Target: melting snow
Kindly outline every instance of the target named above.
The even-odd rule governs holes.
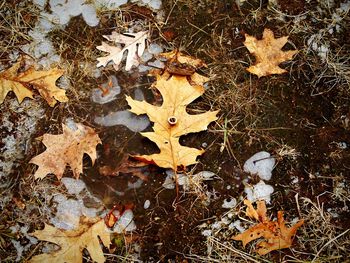
[[[247,195],[247,199],[252,202],[254,202],[260,200],[264,200],[267,202],[265,203],[270,203],[271,199],[271,195],[274,191],[274,188],[271,186],[266,184],[261,180],[260,182],[253,186],[247,185],[245,188],[245,192]]]
[[[234,198],[227,198],[229,199],[225,199],[222,205],[222,208],[230,209],[236,206],[237,204],[237,200]]]
[[[80,179],[76,179],[67,177],[63,177],[61,180],[61,181],[65,186],[69,194],[73,194],[77,195],[82,192],[81,191],[85,189],[86,187],[85,183],[81,180]]]
[[[119,215],[120,217],[118,221],[116,223],[113,228],[113,232],[118,233],[122,233],[125,231],[131,231],[129,232],[136,230],[136,225],[133,219],[133,214],[132,210],[129,209],[125,210],[121,216],[120,216],[120,212],[117,210],[116,209],[113,213],[118,219]]]
[[[246,161],[243,168],[245,172],[252,174],[257,174],[261,179],[266,180],[270,180],[272,175],[272,171],[274,168],[275,162],[275,158],[271,157],[271,156],[268,152],[262,151],[255,154]]]

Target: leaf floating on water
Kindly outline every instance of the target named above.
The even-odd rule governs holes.
[[[204,113],[195,115],[191,115],[186,112],[186,106],[192,102],[204,93],[204,88],[199,85],[191,85],[185,76],[181,76],[164,74],[165,75],[157,75],[157,80],[155,86],[159,91],[163,99],[163,103],[160,107],[152,105],[146,102],[133,100],[131,97],[127,96],[127,102],[131,108],[130,111],[138,115],[143,114],[147,114],[151,122],[154,122],[153,132],[145,132],[141,134],[156,143],[161,153],[138,156],[140,160],[150,163],[154,163],[160,167],[176,170],[179,165],[184,167],[197,163],[196,158],[204,152],[203,150],[182,146],[179,141],[180,136],[187,134],[206,130],[209,123],[217,119],[216,115],[218,111]]]

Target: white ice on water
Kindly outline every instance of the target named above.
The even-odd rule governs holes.
[[[105,116],[101,117],[97,117],[93,120],[99,125],[108,127],[117,125],[121,125],[125,126],[129,129],[134,132],[138,132],[142,131],[148,127],[150,122],[147,116],[137,116],[129,111],[127,110],[123,110],[125,111],[121,111],[113,112]]]
[[[100,124],[98,125],[109,127],[119,125],[125,126],[129,129],[134,132],[139,132],[145,130],[149,126],[150,122],[147,116],[145,115],[138,116],[132,113],[128,110],[124,110],[120,111],[112,112],[104,116],[99,116],[94,119],[95,123]],[[103,99],[101,96],[102,93],[100,93],[96,90],[94,90],[92,96],[92,100],[100,104],[106,103],[106,101],[110,101],[116,99],[115,96],[117,96],[116,91],[113,96],[107,99]],[[137,88],[135,91],[135,99],[140,101],[144,100],[144,96],[141,89]],[[113,85],[117,85],[118,82],[115,76],[111,76],[115,81]],[[120,86],[119,89],[120,93]]]
[[[179,185],[183,186],[184,190],[185,190],[189,189],[191,181],[192,180],[196,182],[200,182],[204,181],[213,180],[215,175],[215,173],[208,171],[202,171],[198,173],[193,175],[191,175],[177,174],[177,181]],[[163,184],[161,185],[166,189],[175,189],[175,175],[173,171],[174,170],[168,169],[166,172],[167,176]]]
[[[67,230],[71,230],[77,228],[79,224],[80,217],[83,216],[92,217],[96,217],[98,210],[95,208],[89,208],[85,207],[82,199],[75,200],[71,198],[69,199],[65,196],[61,194],[55,196],[53,200],[57,205],[57,211],[54,217],[49,220],[56,228]]]
[[[72,194],[77,195],[81,193],[86,187],[86,185],[82,180],[78,179],[76,179],[68,177],[63,177],[61,180],[62,184],[63,183],[67,190],[69,194]]]
[[[93,102],[100,104],[104,104],[112,101],[115,100],[120,93],[121,92],[121,88],[118,83],[117,77],[113,75],[111,76],[110,76],[109,80],[101,85],[102,87],[108,89],[108,92],[105,96],[102,91],[100,88],[93,89],[91,98]]]

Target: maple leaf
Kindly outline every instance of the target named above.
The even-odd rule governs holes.
[[[255,56],[256,60],[255,64],[246,69],[251,73],[255,74],[259,77],[266,76],[274,74],[281,74],[286,72],[286,70],[279,67],[279,64],[285,61],[292,59],[294,55],[298,52],[297,50],[287,51],[281,51],[282,47],[287,43],[288,36],[281,37],[275,39],[273,32],[269,29],[265,28],[263,34],[262,40],[258,40],[254,37],[246,34],[245,37],[246,38],[244,44],[250,52]]]
[[[61,263],[65,262],[70,263],[79,263],[83,262],[82,251],[86,248],[93,260],[99,263],[106,262],[100,244],[99,237],[104,245],[108,248],[111,243],[110,238],[110,234],[106,229],[104,220],[99,218],[94,219],[83,217],[77,230],[61,230],[49,225],[45,224],[45,228],[42,230],[38,230],[31,234],[37,238],[46,241],[54,243],[60,246],[60,249],[49,254],[41,254],[33,257],[29,262],[34,263],[49,262],[56,263]]]
[[[21,66],[22,62],[21,61],[16,63],[8,69],[0,73],[0,104],[3,102],[9,91],[13,91],[15,94],[20,104],[25,97],[33,98],[33,93],[30,87],[37,90],[40,94],[47,102],[52,108],[58,101],[62,102],[66,102],[69,100],[65,94],[65,90],[58,88],[55,84],[56,80],[62,75],[64,71],[60,69],[56,68],[48,70],[36,71],[33,66],[23,72],[17,72]]]
[[[247,206],[246,215],[261,222],[253,226],[244,232],[233,237],[232,239],[243,242],[244,247],[250,242],[254,240],[262,237],[266,239],[266,241],[261,241],[257,243],[257,254],[264,255],[272,251],[290,247],[292,245],[293,239],[296,233],[298,228],[304,223],[304,220],[300,220],[294,225],[289,228],[286,227],[285,222],[283,216],[283,211],[278,211],[277,217],[277,221],[270,221],[266,215],[266,206],[265,201],[257,201],[257,209],[254,208],[249,200],[244,200],[244,204]]]
[[[154,123],[153,132],[145,132],[141,134],[156,143],[161,153],[139,156],[136,158],[150,163],[154,163],[160,167],[166,168],[170,168],[176,171],[178,166],[186,166],[197,163],[196,158],[205,151],[184,146],[179,143],[180,136],[190,133],[198,132],[207,129],[208,124],[217,119],[216,115],[218,111],[204,113],[195,115],[191,115],[186,112],[186,106],[204,93],[204,88],[199,85],[190,85],[185,76],[172,75],[170,77],[166,74],[162,75],[157,75],[157,80],[155,86],[159,91],[163,99],[163,103],[160,107],[152,105],[146,102],[133,100],[131,97],[127,96],[126,100],[131,108],[130,111],[138,115],[143,114],[147,114],[150,120]]]
[[[82,172],[82,161],[84,153],[88,154],[91,158],[93,164],[96,159],[96,146],[102,142],[99,137],[93,129],[87,126],[80,124],[76,124],[77,128],[76,130],[72,130],[63,124],[62,123],[63,134],[58,135],[44,134],[43,137],[43,142],[47,149],[42,153],[30,160],[30,162],[39,166],[38,170],[34,174],[35,179],[42,178],[51,173],[56,175],[57,179],[61,179],[68,164],[73,171],[74,178],[79,178],[79,176]]]
[[[97,46],[96,48],[102,51],[110,53],[108,56],[104,57],[97,58],[98,62],[97,67],[104,66],[104,67],[111,61],[115,62],[113,66],[116,70],[119,70],[119,67],[122,61],[124,52],[126,51],[128,52],[126,62],[125,70],[128,71],[134,66],[138,66],[139,62],[138,60],[142,55],[146,47],[146,41],[148,37],[148,31],[143,31],[136,33],[132,33],[120,34],[114,31],[111,35],[103,35],[103,37],[110,41],[124,45],[123,47],[117,46],[112,46],[103,41],[101,46]]]

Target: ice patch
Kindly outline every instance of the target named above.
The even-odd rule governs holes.
[[[127,110],[123,110],[125,111],[120,111],[111,113],[103,117],[97,117],[94,119],[95,123],[96,123],[102,126],[106,126],[108,127],[117,125],[121,125],[125,126],[129,129],[134,132],[138,132],[142,131],[148,127],[150,123],[148,117],[146,116],[138,116],[134,114]]]
[[[68,24],[70,18],[75,16],[82,15],[86,23],[90,26],[98,26],[99,20],[97,16],[95,7],[93,5],[85,3],[85,0],[50,0],[49,2],[53,16],[58,20],[56,20],[59,24],[64,25]]]
[[[72,230],[78,227],[80,219],[82,215],[89,217],[96,217],[98,210],[94,208],[89,208],[85,207],[82,200],[68,199],[64,196],[60,194],[54,197],[53,201],[57,203],[57,212],[55,216],[49,220],[56,228],[68,230]]]
[[[151,43],[148,48],[148,51],[150,54],[157,55],[163,52],[163,48],[159,45],[155,43]]]
[[[247,199],[253,203],[259,200],[264,200],[267,202],[265,203],[270,203],[271,199],[271,195],[274,191],[274,188],[270,185],[265,184],[262,180],[254,186],[246,185],[245,190],[244,190],[247,195]]]
[[[225,199],[222,205],[222,208],[230,209],[236,206],[237,204],[237,200],[234,198],[227,198],[229,199]]]
[[[272,175],[272,171],[274,168],[275,162],[275,158],[271,157],[271,156],[268,152],[262,151],[255,154],[246,161],[243,168],[245,172],[252,174],[257,174],[261,179],[266,180],[270,180]]]
[[[242,233],[246,230],[245,229],[241,224],[241,221],[239,220],[238,220],[234,221],[234,222],[230,224],[229,229],[231,229],[235,228],[241,233]]]
[[[203,236],[208,237],[212,235],[212,230],[203,230],[202,233]]]
[[[117,210],[116,209],[113,213],[118,219],[119,215],[120,217],[118,221],[116,223],[113,228],[113,232],[118,233],[122,233],[125,231],[130,232],[136,230],[136,225],[133,219],[133,214],[132,210],[129,209],[125,210],[121,216],[120,216],[120,212]]]
[[[78,179],[71,178],[67,177],[63,177],[61,180],[61,181],[65,186],[69,194],[72,194],[77,195],[86,188],[86,186],[84,182],[82,180]]]
[[[116,99],[117,95],[119,95],[121,91],[121,87],[118,85],[118,81],[116,77],[117,76],[112,75],[108,80],[108,81],[102,84],[100,88],[93,89],[91,98],[93,102],[100,104],[105,104],[112,101]],[[103,94],[103,90],[107,90],[108,92],[107,94]]]
[[[24,157],[24,155],[27,151],[31,142],[30,139],[31,135],[36,131],[36,124],[44,115],[44,110],[41,105],[32,100],[26,99],[20,104],[18,103],[17,99],[10,99],[0,105],[0,109],[2,112],[2,122],[0,125],[0,131],[6,131],[0,139],[1,144],[0,148],[3,160],[0,160],[0,179],[4,176],[8,176],[16,166],[20,163],[19,160]],[[11,121],[13,112],[17,114],[16,122]]]
[[[146,200],[144,203],[144,209],[148,209],[149,208],[151,203],[150,204],[150,200]]]

